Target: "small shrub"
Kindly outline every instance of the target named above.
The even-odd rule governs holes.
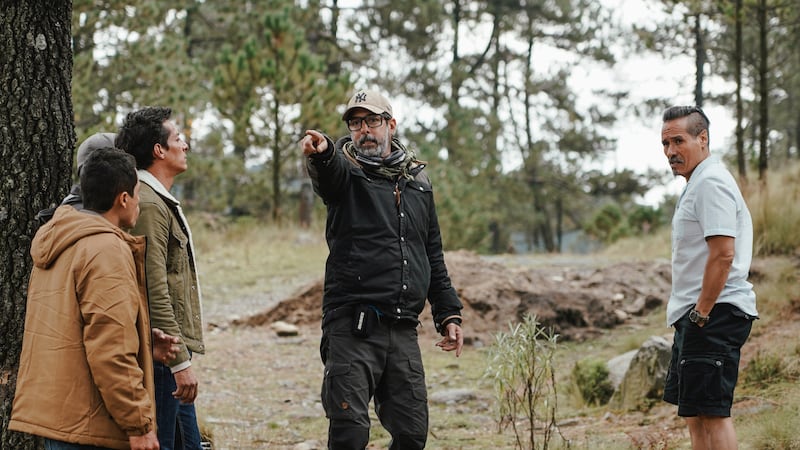
[[[609,372],[605,362],[595,359],[577,361],[572,371],[572,379],[579,392],[581,397],[586,404],[598,406],[608,403],[614,391],[614,389],[609,379]]]
[[[497,398],[499,425],[501,430],[509,426],[514,430],[517,449],[547,449],[557,429],[555,420],[557,407],[556,379],[554,369],[557,336],[551,330],[543,328],[535,316],[526,315],[521,323],[511,326],[510,333],[498,333],[494,344],[490,349],[490,358],[485,375],[493,381]],[[524,423],[518,423],[519,419],[524,419]]]
[[[749,385],[761,388],[765,388],[773,382],[788,378],[788,374],[786,370],[786,365],[780,356],[772,354],[763,353],[759,351],[746,367],[744,371],[744,382]]]

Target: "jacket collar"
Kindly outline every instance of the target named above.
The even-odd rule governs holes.
[[[154,191],[167,201],[179,207],[180,202],[171,194],[155,176],[148,171],[143,169],[137,170],[139,179],[141,182],[146,184],[151,187]]]

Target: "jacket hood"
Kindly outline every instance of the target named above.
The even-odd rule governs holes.
[[[124,232],[97,213],[85,210],[79,211],[68,205],[58,207],[52,219],[40,227],[33,239],[30,252],[35,266],[39,268],[46,269],[68,248],[84,237],[102,233],[114,233],[128,243],[136,242],[136,238]]]

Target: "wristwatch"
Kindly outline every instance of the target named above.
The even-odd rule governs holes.
[[[700,325],[704,325],[709,322],[710,316],[704,316],[699,313],[696,309],[692,309],[689,313],[688,318],[691,322]]]

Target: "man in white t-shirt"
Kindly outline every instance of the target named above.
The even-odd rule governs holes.
[[[750,214],[735,180],[719,159],[711,156],[709,150],[709,119],[698,106],[672,106],[663,113],[662,141],[663,149],[674,174],[682,176],[688,181],[678,201],[672,223],[672,290],[667,307],[667,324],[675,328],[672,358],[666,381],[664,400],[678,406],[678,415],[686,419],[694,450],[728,450],[737,448],[736,434],[730,412],[737,378],[741,347],[749,336],[753,320],[757,318],[755,293],[747,279],[752,256],[752,222]]]

